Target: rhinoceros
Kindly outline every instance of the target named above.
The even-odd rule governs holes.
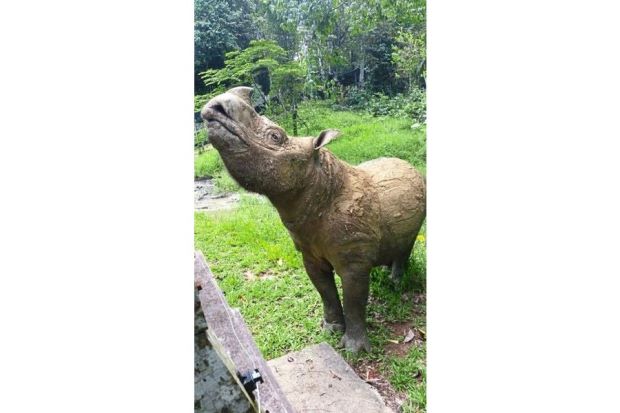
[[[229,173],[243,188],[266,196],[277,210],[283,224],[288,230],[297,250],[301,252],[306,272],[321,296],[324,311],[323,328],[332,331],[344,331],[341,343],[349,351],[371,350],[366,328],[366,308],[369,291],[370,270],[375,266],[391,265],[391,277],[396,281],[400,280],[406,268],[416,237],[425,218],[426,202],[425,178],[407,162],[396,158],[379,158],[353,166],[339,159],[324,146],[339,135],[339,131],[330,129],[325,130],[315,137],[290,138],[283,128],[256,112],[251,103],[252,87],[236,87],[211,99],[201,110],[201,116],[207,123],[209,140],[220,155]],[[342,279],[343,300],[341,304],[334,277],[334,270]]]

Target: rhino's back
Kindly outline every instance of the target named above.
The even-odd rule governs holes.
[[[371,178],[375,185],[379,200],[381,223],[383,235],[382,247],[383,253],[380,255],[389,255],[393,251],[399,250],[408,243],[412,242],[424,220],[426,207],[426,190],[424,177],[407,162],[396,158],[381,158],[361,163],[358,168],[366,172]]]

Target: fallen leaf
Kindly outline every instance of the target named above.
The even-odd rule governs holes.
[[[409,329],[407,334],[403,342],[406,343],[407,343],[414,339],[415,335],[413,331],[410,329]]]

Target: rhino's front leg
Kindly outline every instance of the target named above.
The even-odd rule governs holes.
[[[328,262],[304,256],[304,264],[306,271],[315,287],[321,296],[324,311],[323,328],[328,331],[332,332],[337,331],[341,332],[345,330],[345,322],[342,307],[335,282],[333,269]]]
[[[370,267],[366,268],[348,268],[340,272],[342,280],[345,321],[346,329],[343,337],[341,343],[347,350],[357,352],[363,349],[370,352],[370,343],[367,335],[366,326],[366,308],[369,290]]]

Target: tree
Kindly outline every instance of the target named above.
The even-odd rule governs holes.
[[[194,31],[194,59],[195,89],[197,94],[206,92],[205,87],[197,74],[211,68],[220,68],[224,66],[225,53],[232,50],[237,50],[247,47],[250,41],[254,38],[256,31],[251,15],[255,9],[253,1],[249,0],[194,0],[195,4]]]
[[[397,76],[407,79],[407,82],[409,91],[416,86],[425,90],[426,84],[426,36],[424,32],[417,36],[413,33],[408,31],[401,31],[396,38],[396,43],[393,47],[392,52],[392,61],[396,64]]]
[[[226,53],[226,59],[224,63],[224,67],[220,69],[211,69],[199,74],[212,95],[220,93],[231,87],[242,85],[252,85],[259,89],[260,93],[268,96],[271,83],[271,77],[274,69],[287,60],[286,51],[272,41],[264,40],[252,40],[247,48],[241,51],[234,51]]]
[[[344,101],[351,92],[348,86],[355,86],[358,96],[370,96],[378,92],[392,96],[403,92],[418,96],[416,89],[425,89],[426,57],[426,0],[195,0],[196,8],[195,36],[196,50],[195,56],[196,90],[199,100],[239,84],[254,85],[267,101],[269,97],[277,97],[286,107],[295,108],[302,96],[313,98],[333,97],[336,91]]]
[[[209,97],[223,92],[231,87],[243,85],[252,85],[261,96],[265,103],[269,104],[270,96],[276,96],[277,100],[284,109],[292,114],[294,134],[297,134],[298,105],[303,96],[304,78],[305,71],[299,63],[288,59],[286,51],[273,41],[263,40],[253,40],[247,48],[241,51],[234,51],[226,53],[226,58],[223,69],[211,69],[199,74],[210,92],[199,99],[196,106],[200,107]]]
[[[297,136],[298,130],[298,103],[302,100],[304,85],[304,69],[296,62],[289,62],[275,68],[273,74],[274,88],[277,92],[279,100],[286,109],[289,108],[292,118],[293,130],[293,134]]]

